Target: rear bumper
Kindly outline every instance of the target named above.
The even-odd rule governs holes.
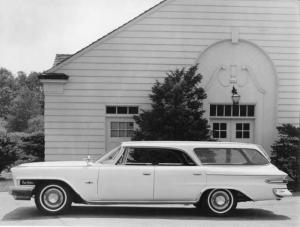
[[[23,187],[17,186],[13,186],[9,188],[9,194],[10,194],[17,200],[30,200],[33,194],[34,186],[21,186]]]
[[[288,189],[284,188],[275,188],[274,187],[273,192],[277,199],[280,199],[284,197],[291,197],[292,195],[292,194]]]

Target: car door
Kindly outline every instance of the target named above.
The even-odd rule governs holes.
[[[140,148],[131,148],[127,147],[124,151],[122,155],[117,163],[113,165],[105,165],[101,166],[99,173],[98,194],[100,201],[116,201],[127,202],[134,201],[153,201],[154,168],[153,166],[148,160],[148,156],[147,151]]]
[[[205,186],[206,182],[204,172],[202,166],[197,166],[187,154],[182,151],[172,149],[158,148],[153,152],[152,156],[154,165],[155,163],[154,198],[155,201],[170,201],[174,202],[179,201],[179,202],[186,201],[196,201],[200,196],[201,189]]]

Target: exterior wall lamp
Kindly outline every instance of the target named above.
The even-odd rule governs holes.
[[[232,91],[232,97],[233,105],[238,105],[241,97],[238,93],[237,89],[233,86]]]

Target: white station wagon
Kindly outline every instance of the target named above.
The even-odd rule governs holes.
[[[46,162],[23,164],[12,169],[13,178],[15,186],[10,188],[10,193],[18,200],[29,200],[34,197],[37,208],[48,214],[57,214],[66,211],[72,203],[97,204],[192,204],[196,207],[215,215],[226,215],[236,208],[238,202],[280,199],[292,195],[287,188],[287,174],[281,171],[271,164],[268,155],[260,146],[252,144],[213,142],[144,142],[125,142],[118,147],[106,154],[95,163],[90,160],[82,161],[56,162]]]

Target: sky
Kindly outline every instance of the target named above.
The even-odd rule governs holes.
[[[19,70],[28,73],[34,71],[41,72],[50,68],[54,61],[55,54],[72,54],[83,48],[148,9],[162,0],[0,0],[0,66],[9,70],[15,75]]]

